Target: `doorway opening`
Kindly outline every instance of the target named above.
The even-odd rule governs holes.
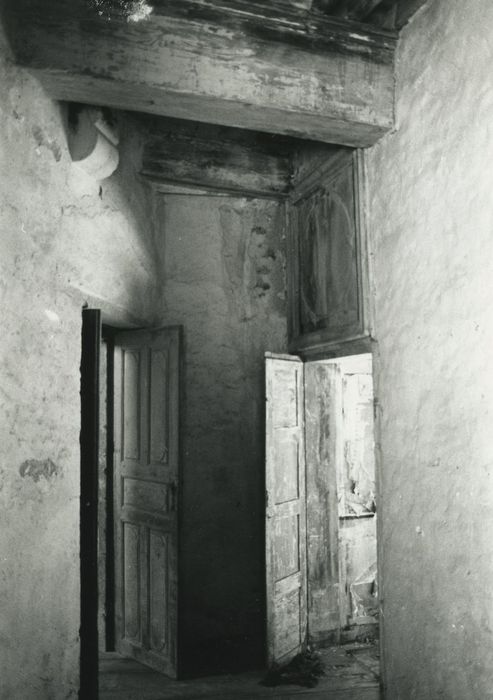
[[[320,647],[332,644],[365,642],[376,645],[378,638],[378,611],[375,453],[374,448],[374,403],[371,354],[364,354],[334,359],[304,362],[295,356],[267,356],[267,436],[266,487],[268,503],[266,517],[268,631],[269,663],[283,663],[304,648],[306,643]]]
[[[267,444],[266,484],[268,493],[266,529],[275,563],[266,572],[275,593],[267,600],[279,605],[270,611],[268,644],[272,661],[287,657],[305,642],[318,647],[342,643],[375,642],[378,637],[378,593],[376,579],[376,515],[372,371],[371,354],[306,362],[295,356],[269,356],[276,364],[275,385],[268,387],[267,440],[276,432],[276,448],[271,455]],[[81,698],[97,697],[98,651],[122,651],[114,642],[126,635],[127,655],[173,676],[152,648],[152,664],[135,642],[148,638],[148,644],[167,646],[162,620],[171,620],[167,591],[176,596],[176,559],[165,559],[176,545],[175,531],[159,534],[161,508],[169,521],[177,514],[176,476],[167,484],[160,478],[159,469],[170,470],[175,448],[170,441],[178,429],[165,421],[179,413],[164,396],[171,384],[168,359],[174,340],[160,346],[153,331],[117,331],[105,327],[102,336],[98,335],[99,313],[89,314],[89,325],[82,328],[87,355],[82,364],[82,384],[83,424],[89,427],[87,460],[81,473],[87,481],[82,491],[84,503],[92,508],[92,526],[87,530],[86,553],[90,560],[83,572],[86,625],[81,627],[83,655],[81,662]],[[123,589],[125,612],[118,623],[117,580],[120,572],[131,586]],[[115,554],[116,529],[121,526],[136,536]],[[141,421],[140,409],[152,405],[159,406],[160,413],[150,413]],[[139,463],[140,446],[145,443],[153,458]],[[290,383],[286,365],[295,366],[295,389]],[[115,427],[115,417],[128,433],[128,442]],[[151,569],[158,575],[153,581],[145,578]],[[117,479],[114,469],[124,469]],[[81,544],[84,518],[81,511]],[[112,445],[115,433],[119,447]],[[139,474],[141,466],[150,473]],[[151,503],[158,509],[151,515]],[[114,484],[120,483],[118,495]]]
[[[81,649],[79,698],[93,700],[98,697],[99,652],[117,652],[174,677],[177,671],[177,612],[179,477],[179,390],[181,329],[176,327],[127,331],[101,326],[101,311],[84,309],[83,313],[81,369]]]
[[[374,398],[371,354],[362,354],[306,364],[305,371],[306,378],[307,494],[308,588],[309,608],[308,632],[311,642],[376,640],[378,636],[377,531],[376,484],[374,432]],[[319,607],[324,598],[324,588],[338,589],[338,598],[325,598],[325,615]],[[327,552],[333,569],[324,571]],[[320,546],[320,533],[326,534],[326,541]],[[339,617],[334,616],[337,602]],[[319,428],[313,421],[322,422]],[[333,614],[327,618],[328,609]],[[335,626],[335,634],[329,630]],[[316,446],[314,437],[319,438]]]

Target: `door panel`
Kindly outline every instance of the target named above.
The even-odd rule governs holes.
[[[166,328],[155,331],[133,331],[118,333],[115,338],[115,482],[116,642],[117,651],[171,676],[176,676],[177,598],[177,521],[179,377],[180,332],[178,328]]]
[[[303,648],[306,638],[306,529],[305,496],[304,412],[303,364],[298,357],[266,355],[266,567],[268,664],[286,662]]]
[[[289,258],[288,263],[290,340],[289,349],[312,358],[368,352],[370,345],[370,307],[368,246],[364,205],[365,198],[364,187],[365,178],[362,152],[340,148],[323,164],[317,164],[308,175],[295,184],[288,207],[289,217]]]

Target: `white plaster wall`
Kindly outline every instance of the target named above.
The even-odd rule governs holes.
[[[390,700],[487,700],[493,697],[493,322],[493,3],[489,0],[431,0],[402,33],[397,59],[397,129],[368,152],[371,221],[374,249],[376,332],[379,349],[376,392],[380,407],[381,557],[386,696]]]
[[[0,698],[26,700],[62,699],[77,697],[79,653],[79,470],[81,309],[84,302],[103,309],[108,321],[151,323],[158,294],[150,201],[133,176],[134,144],[123,133],[123,167],[101,186],[73,169],[67,149],[60,108],[43,93],[36,81],[10,64],[4,40],[0,40],[0,563]]]

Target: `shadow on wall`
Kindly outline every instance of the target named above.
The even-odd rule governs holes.
[[[166,248],[165,302],[168,322],[183,324],[185,331],[186,402],[183,447],[184,458],[183,567],[181,598],[183,624],[182,653],[186,672],[191,674],[251,668],[264,665],[265,614],[264,485],[264,351],[283,351],[286,347],[285,258],[281,208],[277,202],[233,197],[167,196],[164,211],[164,236]]]

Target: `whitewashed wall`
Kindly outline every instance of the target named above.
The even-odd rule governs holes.
[[[101,185],[72,167],[60,107],[45,96],[36,81],[11,65],[5,45],[0,39],[0,548],[0,698],[29,700],[77,698],[79,657],[79,471],[81,311],[84,303],[103,309],[106,319],[124,323],[151,323],[159,296],[150,200],[133,177],[135,146],[123,133],[123,168]]]
[[[410,699],[485,700],[493,697],[493,364],[493,4],[488,0],[431,0],[402,33],[397,61],[397,129],[369,151],[371,226],[374,242],[376,333],[379,345],[376,391],[380,407],[382,559],[386,697],[390,700]]]

